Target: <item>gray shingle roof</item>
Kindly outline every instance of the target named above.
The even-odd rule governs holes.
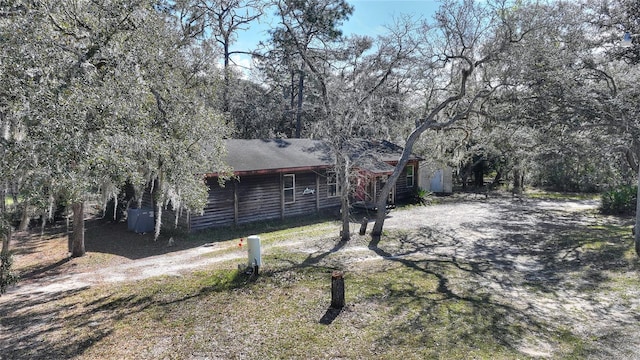
[[[265,170],[271,170],[290,169],[314,167],[327,167],[332,166],[334,162],[328,147],[321,140],[299,139],[260,139],[252,140],[230,139],[226,141],[227,154],[226,163],[236,172],[241,172]]]
[[[237,139],[227,139],[226,143],[227,155],[225,161],[233,169],[234,173],[264,173],[290,171],[294,170],[328,168],[334,165],[334,158],[328,145],[323,140],[299,139],[253,139],[249,140]],[[394,169],[386,163],[397,161],[402,153],[402,148],[387,141],[376,141],[360,139],[351,142],[352,153],[351,158],[355,165],[375,173],[385,173],[390,172]],[[420,159],[412,155],[411,159]]]

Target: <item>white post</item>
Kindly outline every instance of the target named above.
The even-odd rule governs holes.
[[[258,235],[252,235],[247,238],[248,252],[248,265],[251,269],[256,266],[260,267],[262,265],[261,260],[261,250],[260,239]]]

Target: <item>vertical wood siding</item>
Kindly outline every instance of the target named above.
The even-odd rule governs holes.
[[[234,185],[231,180],[227,182],[224,187],[219,186],[217,178],[209,178],[208,183],[210,189],[208,199],[203,214],[190,214],[191,230],[198,230],[212,227],[230,225],[234,224]]]
[[[418,167],[418,163],[410,163],[406,166],[412,165],[414,166],[414,187],[407,187],[407,170],[405,166],[402,172],[396,183],[396,200],[405,200],[411,197],[415,188],[417,181]]]
[[[230,180],[223,189],[218,184],[216,179],[209,179],[210,188],[208,201],[203,215],[190,214],[191,230],[198,230],[206,228],[231,225],[235,223],[242,224],[257,221],[281,218],[281,206],[282,186],[280,174],[243,176],[235,184],[237,195],[237,203],[234,204],[234,185]],[[340,202],[339,197],[328,198],[326,173],[305,172],[303,173],[295,173],[295,202],[291,204],[285,204],[284,211],[285,217],[317,213],[318,207],[322,209],[339,206]],[[316,190],[314,194],[304,194],[304,189]],[[235,208],[237,208],[238,219],[234,219]]]
[[[238,209],[238,216],[237,223],[239,224],[262,220],[279,218],[281,214],[280,201],[281,186],[279,173],[273,175],[245,176],[240,178],[237,191],[238,201],[237,205]]]
[[[327,171],[323,171],[319,173],[319,205],[320,209],[324,209],[334,207],[339,207],[341,203],[340,202],[340,197],[338,196],[332,197],[328,197]]]
[[[208,183],[210,187],[209,195],[206,207],[202,215],[190,214],[190,229],[192,230],[231,225],[235,223],[242,224],[257,221],[282,218],[282,189],[281,174],[266,175],[243,176],[234,184],[230,179],[224,187],[219,186],[216,178],[209,179]],[[340,206],[340,197],[328,197],[328,191],[326,171],[310,172],[295,173],[295,202],[284,206],[284,217],[297,216],[316,213],[320,209],[324,209]],[[396,199],[401,200],[410,197],[413,189],[406,186],[406,168],[396,184]],[[312,194],[303,194],[306,188],[316,191]],[[236,192],[237,203],[234,199],[234,187]],[[417,173],[417,164],[413,164]],[[237,208],[237,218],[234,216]],[[187,219],[186,213],[182,218]]]
[[[305,189],[316,190],[316,173],[310,172],[308,173],[300,173],[296,174],[295,185],[295,202],[290,204],[285,204],[285,217],[307,214],[312,214],[316,212],[316,195],[320,195],[315,192],[312,194],[304,194]]]

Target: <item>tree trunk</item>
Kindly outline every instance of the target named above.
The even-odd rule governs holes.
[[[371,232],[372,239],[379,240],[382,234],[383,227],[386,216],[386,207],[391,189],[394,187],[404,168],[407,164],[412,151],[413,146],[420,136],[420,134],[427,129],[420,127],[412,132],[408,138],[401,156],[392,173],[379,193],[376,202],[376,220],[372,229]]]
[[[16,186],[12,184],[11,195],[13,202],[13,208],[16,208],[19,203],[18,195],[16,191],[12,190],[14,189],[12,188]]]
[[[635,232],[634,236],[636,253],[639,257],[640,255],[640,200],[640,165],[638,168],[638,187],[636,196],[637,196],[636,207],[636,211]]]
[[[85,233],[84,220],[84,201],[79,201],[72,204],[73,218],[73,229],[71,241],[72,248],[71,251],[72,257],[80,257],[85,254],[84,231]]]
[[[7,190],[8,186],[6,182],[3,182],[2,187],[2,189],[0,189],[0,214],[2,214],[6,213],[6,196],[8,192]]]
[[[368,223],[368,218],[366,217],[364,217],[361,222],[360,230],[359,231],[359,235],[364,235],[366,234],[366,230]]]
[[[68,243],[68,252],[71,253],[73,249],[72,240],[73,239],[72,232],[72,227],[70,221],[70,215],[68,206],[67,205],[65,212],[66,231],[67,235]]]
[[[516,194],[520,194],[523,192],[522,175],[522,171],[519,167],[515,167],[513,177],[514,175],[513,184],[513,193]]]
[[[343,154],[337,154],[337,167],[336,172],[337,180],[340,185],[341,195],[341,213],[342,229],[340,232],[341,241],[346,241],[350,240],[350,232],[349,209],[349,185],[348,174],[349,168],[348,161]]]
[[[18,231],[25,231],[28,229],[30,221],[29,210],[29,205],[25,203],[23,207],[23,209],[21,221],[18,228]]]
[[[230,109],[229,102],[229,94],[228,94],[230,87],[230,65],[229,42],[229,38],[225,37],[223,44],[224,54],[224,86],[222,94],[223,110],[224,113],[228,113]]]
[[[11,243],[11,239],[12,233],[10,224],[5,224],[6,228],[1,232],[0,233],[2,236],[2,247],[0,251],[0,255],[5,256],[9,253]]]
[[[296,138],[301,138],[301,119],[303,100],[304,78],[304,72],[301,70],[299,73],[299,79],[298,94],[296,114]]]
[[[0,251],[0,295],[5,293],[8,286],[17,283],[17,277],[13,274],[11,270],[12,266],[12,258],[9,250],[11,239],[11,229],[10,224],[2,222],[4,223],[0,223],[0,237],[2,237],[2,248]]]
[[[157,241],[159,237],[161,231],[162,221],[161,223],[163,202],[161,201],[156,201],[155,206],[155,214],[154,222],[155,220],[154,231],[154,241]]]
[[[477,188],[482,188],[484,185],[484,161],[480,160],[479,162],[476,162],[474,169],[473,167],[474,181],[474,186]]]
[[[493,181],[492,180],[491,188],[494,189],[500,186],[500,182],[502,179],[502,172],[501,170],[497,170],[496,175]]]
[[[346,241],[350,240],[350,232],[349,209],[349,202],[347,196],[343,196],[341,200],[342,204],[341,205],[341,211],[342,229],[340,233],[341,241]]]
[[[155,214],[154,223],[154,241],[158,240],[161,231],[162,221],[162,210],[164,202],[164,193],[163,188],[164,184],[163,177],[163,173],[161,170],[159,176],[158,174],[157,183],[154,189],[155,194],[153,195],[154,201],[154,216]]]

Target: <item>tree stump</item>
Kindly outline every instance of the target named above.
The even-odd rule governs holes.
[[[365,235],[368,223],[368,219],[369,218],[365,217],[362,219],[361,226],[359,231],[359,235]]]
[[[332,281],[331,294],[332,298],[331,303],[331,308],[338,309],[342,309],[345,305],[345,301],[344,278],[344,273],[340,271],[334,271],[332,274]]]

